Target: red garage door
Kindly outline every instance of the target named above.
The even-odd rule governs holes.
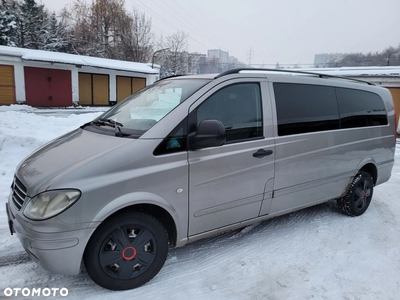
[[[66,70],[46,69],[44,68],[24,67],[25,80],[26,98],[26,103],[32,106],[59,107],[72,106],[72,89],[71,72]]]

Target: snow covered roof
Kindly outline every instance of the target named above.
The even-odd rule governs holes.
[[[312,72],[330,75],[343,76],[351,76],[349,77],[358,76],[370,76],[368,77],[377,76],[389,76],[400,77],[400,66],[389,66],[383,67],[373,66],[371,67],[352,67],[330,68],[307,68],[295,69],[293,70]]]
[[[0,55],[20,57],[22,60],[37,61],[53,63],[70,64],[78,66],[84,66],[107,69],[133,72],[149,74],[158,74],[158,71],[153,69],[148,65],[144,63],[141,63],[125,61],[109,59],[78,55],[56,52],[20,48],[3,46],[0,46]]]

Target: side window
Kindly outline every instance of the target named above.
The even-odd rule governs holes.
[[[176,128],[161,142],[154,151],[153,155],[160,155],[173,153],[185,151],[187,150],[187,117],[179,124],[178,124]]]
[[[374,126],[387,125],[388,123],[385,107],[382,98],[376,94],[370,92],[358,90],[342,88],[336,88],[337,95],[342,128],[350,128],[370,126]]]
[[[335,91],[333,87],[314,85],[283,83],[273,83],[274,89],[278,123],[278,135],[280,136],[330,130],[339,129],[339,114]]]
[[[201,121],[213,119],[219,120],[224,124],[226,131],[226,139],[227,143],[237,142],[255,138],[259,138],[263,136],[263,130],[261,96],[259,83],[242,83],[228,86],[221,89],[211,96],[197,108],[197,126]]]

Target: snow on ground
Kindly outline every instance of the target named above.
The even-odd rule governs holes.
[[[272,299],[399,299],[400,291],[400,140],[397,144],[396,162],[390,181],[376,188],[371,206],[362,217],[351,218],[343,215],[326,204],[303,210],[213,238],[197,242],[182,248],[171,250],[166,263],[160,273],[146,285],[135,290],[116,292],[105,290],[95,285],[84,272],[77,276],[66,276],[49,274],[29,259],[16,237],[9,234],[4,204],[7,200],[9,189],[17,164],[32,151],[44,143],[100,115],[92,109],[71,110],[69,114],[62,110],[58,113],[53,110],[39,110],[20,106],[0,107],[0,298],[4,299],[5,287],[18,288],[60,288],[65,287],[69,289],[68,299],[188,299],[249,299],[253,300]]]

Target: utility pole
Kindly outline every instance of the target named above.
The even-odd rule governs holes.
[[[164,51],[169,50],[169,48],[163,48],[165,49],[161,49],[154,52],[152,58],[152,69],[154,69],[154,60],[157,53]]]
[[[390,53],[389,54],[387,58],[387,66],[391,65],[390,64],[390,58],[392,54],[397,53],[400,51],[400,50],[396,50]]]
[[[246,57],[248,60],[248,64],[250,67],[252,59],[254,59],[255,55],[254,56],[254,51],[251,47],[250,50],[247,51]]]

